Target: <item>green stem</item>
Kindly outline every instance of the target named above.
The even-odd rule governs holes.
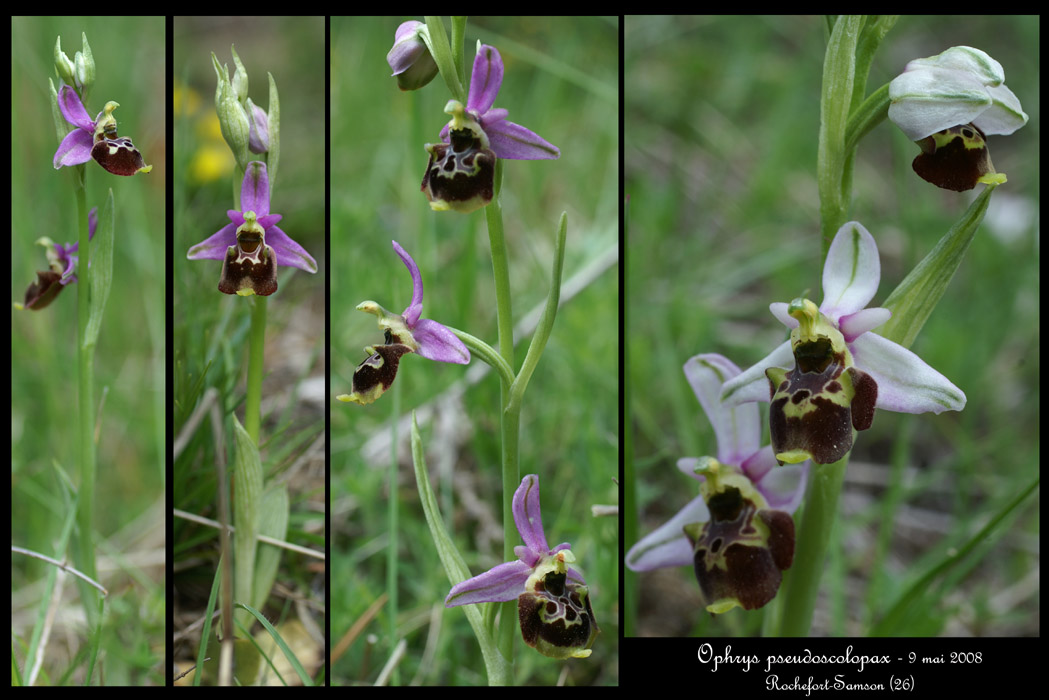
[[[95,343],[86,337],[90,314],[90,250],[88,212],[83,177],[82,166],[77,166],[73,173],[79,237],[78,248],[77,286],[78,346],[78,392],[80,480],[77,521],[79,532],[78,568],[91,579],[97,579],[93,527],[94,490],[96,477],[96,459],[94,441],[93,362]],[[90,628],[94,628],[98,612],[96,592],[89,584],[78,582]]]
[[[780,628],[780,636],[808,636],[809,630],[822,575],[827,548],[836,518],[839,498],[848,461],[847,455],[841,460],[832,464],[811,466],[804,507],[796,537],[795,557],[781,595],[782,618]]]
[[[624,369],[624,380],[621,385],[622,397],[620,412],[621,437],[623,473],[622,493],[621,498],[624,504],[622,542],[633,543],[639,540],[637,489],[632,436],[634,432],[631,375],[632,362],[631,343],[627,341],[621,344],[621,365]],[[633,300],[633,287],[630,276],[634,269],[631,257],[630,196],[626,195],[622,204],[623,238],[625,244],[621,250],[621,278],[623,286],[620,299]],[[638,611],[638,575],[627,567],[624,571],[623,616],[623,635],[630,637],[635,636]],[[631,303],[622,303],[622,328],[631,329]]]
[[[857,42],[864,18],[855,16],[842,16],[837,19],[826,50],[821,97],[821,117],[818,148],[817,177],[820,198],[821,236],[824,258],[835,233],[845,221],[851,198],[851,177],[845,177],[850,161],[845,146],[847,128],[855,80]]]
[[[456,72],[461,84],[466,85],[467,83],[465,68],[465,31],[467,20],[467,16],[451,16],[451,48]]]
[[[862,138],[887,117],[890,103],[889,98],[889,84],[886,83],[866,98],[862,104],[850,114],[846,128],[845,151],[851,153]]]
[[[501,185],[503,160],[499,159],[496,166],[495,183],[496,196],[484,210],[488,227],[496,296],[499,353],[509,367],[514,367],[513,321],[509,277],[509,269],[499,195]],[[513,408],[509,407],[511,383],[503,377],[501,387],[501,423],[504,547],[504,561],[513,561],[516,557],[513,550],[515,539],[511,536],[516,530],[512,512],[513,494],[520,483],[519,470],[519,457],[520,403]],[[513,643],[517,619],[516,601],[502,602],[502,613],[497,638],[500,651],[513,667]]]
[[[453,97],[462,104],[466,104],[466,93],[455,66],[455,61],[448,37],[445,31],[443,22],[439,16],[426,16],[425,18],[429,34],[422,36],[440,72],[440,73]],[[460,48],[458,53],[463,54]]]
[[[507,407],[502,413],[502,443],[503,463],[502,468],[504,529],[504,561],[513,561],[517,558],[514,549],[517,529],[513,519],[512,508],[513,495],[520,482],[518,460],[519,456],[520,404],[514,409]],[[518,625],[517,600],[512,600],[501,603],[500,627],[497,638],[500,651],[513,669],[514,649],[513,645]],[[502,393],[505,402],[508,393],[505,388]]]
[[[837,231],[846,220],[851,197],[852,150],[846,147],[851,108],[856,98],[855,86],[865,84],[867,74],[857,75],[857,45],[866,19],[861,16],[840,16],[836,20],[826,48],[821,96],[821,115],[817,167],[821,221],[821,238],[824,258]],[[831,530],[837,517],[837,508],[848,459],[848,454],[841,461],[827,465],[812,464],[803,510],[797,530],[794,562],[782,590],[780,634],[784,636],[804,636],[808,633],[819,588]],[[866,70],[870,63],[865,62],[862,70]]]
[[[498,372],[503,384],[513,384],[515,377],[512,368],[494,348],[472,335],[452,327],[448,328],[479,358]]]
[[[514,364],[513,317],[510,290],[508,257],[506,249],[501,207],[499,198],[502,176],[503,160],[499,159],[496,164],[495,183],[495,197],[485,209],[486,220],[488,228],[497,306],[498,344],[500,354],[512,368]]]
[[[390,461],[388,473],[389,486],[388,517],[389,542],[387,550],[387,610],[389,617],[389,641],[391,652],[395,649],[398,642],[397,623],[399,610],[398,579],[399,528],[398,524],[399,512],[398,469],[398,423],[401,410],[401,384],[395,384],[392,388],[392,400],[390,404],[390,432],[391,440]],[[392,685],[400,684],[399,668],[395,668],[391,680]]]
[[[251,318],[250,340],[245,409],[245,429],[255,444],[259,444],[261,416],[261,393],[264,359],[264,348],[267,308],[267,298],[255,295],[253,299]]]

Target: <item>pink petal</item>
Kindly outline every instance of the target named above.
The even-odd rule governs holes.
[[[276,253],[278,266],[289,266],[304,270],[311,273],[316,273],[318,268],[315,259],[301,246],[279,228],[275,226],[271,226],[265,229],[265,238],[266,244],[272,247]]]
[[[711,516],[702,496],[697,496],[668,521],[639,541],[629,550],[625,558],[626,566],[635,571],[644,571],[666,567],[689,566],[693,565],[693,549],[682,529],[685,524],[708,521]]]
[[[938,414],[947,410],[962,410],[966,402],[965,394],[943,375],[923,361],[916,354],[896,343],[873,333],[865,333],[849,346],[857,367],[871,375],[877,383],[878,391],[876,407],[897,412],[912,413],[932,412]]]
[[[467,109],[482,115],[492,107],[499,91],[503,77],[503,64],[500,54],[494,47],[487,45],[481,45],[474,62],[471,77],[470,91],[467,102]]]
[[[685,364],[683,370],[688,381],[714,429],[717,440],[717,457],[724,463],[737,465],[760,448],[761,424],[758,409],[755,403],[746,403],[730,407],[723,404],[720,399],[721,389],[725,382],[741,374],[740,368],[720,354],[701,354],[690,358]]]
[[[442,362],[461,364],[469,364],[471,356],[469,350],[463,343],[450,329],[435,321],[427,319],[420,319],[412,331],[412,337],[419,346],[417,353],[425,358]]]
[[[852,314],[864,309],[877,292],[880,276],[880,263],[876,244],[871,234],[860,223],[853,221],[843,225],[836,234],[828,253],[823,272],[823,286],[824,298],[819,310],[837,323],[842,316]]]
[[[524,127],[504,119],[492,120],[485,114],[482,125],[489,140],[491,149],[499,158],[532,160],[541,159],[557,159],[560,155],[560,150],[532,131]]]
[[[217,232],[191,248],[186,257],[193,260],[205,259],[224,260],[228,248],[237,244],[236,231],[237,227],[233,224],[228,224]]]
[[[242,185],[241,202],[241,212],[253,211],[258,219],[269,214],[270,200],[268,179],[266,165],[260,161],[253,161],[248,164]]]
[[[543,528],[541,519],[538,476],[532,474],[525,477],[514,494],[512,504],[512,509],[514,520],[522,539],[531,551],[535,552],[548,553],[549,549]]]
[[[62,87],[58,97],[58,103],[63,116],[68,123],[76,125],[80,130],[89,131],[93,134],[95,127],[95,123],[90,118],[79,97],[74,89],[67,85]]]
[[[452,587],[445,601],[445,607],[452,607],[466,604],[486,602],[501,602],[515,600],[520,594],[525,592],[525,583],[532,572],[532,568],[520,561],[514,561],[501,564],[479,575],[461,582]]]
[[[423,289],[420,270],[412,257],[395,241],[391,241],[394,250],[408,269],[412,278],[413,288],[411,302],[402,315],[406,324],[411,329],[415,329],[422,311]]]
[[[93,143],[93,137],[89,132],[79,129],[74,129],[65,136],[55,154],[53,162],[55,169],[65,166],[69,166],[81,164],[91,160],[91,155]]]

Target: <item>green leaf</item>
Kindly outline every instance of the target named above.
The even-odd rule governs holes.
[[[456,71],[454,59],[447,35],[444,28],[443,22],[439,16],[425,16],[427,31],[420,35],[427,46],[441,74],[454,98],[462,104],[466,105],[467,97],[465,91]]]
[[[845,152],[851,154],[861,139],[875,127],[887,118],[890,103],[889,96],[889,83],[886,83],[875,91],[857,108],[850,114],[846,130]]]
[[[1007,504],[972,538],[963,546],[956,550],[950,550],[944,559],[912,584],[878,623],[870,629],[869,636],[892,636],[900,633],[901,627],[914,613],[915,607],[929,591],[935,581],[969,556],[979,544],[988,539],[1001,524],[1006,517],[1020,506],[1031,494],[1036,492],[1041,477],[1035,477],[1029,485]]]
[[[824,254],[835,233],[845,221],[850,196],[845,175],[849,154],[845,151],[846,131],[854,87],[856,66],[856,45],[865,18],[858,16],[840,16],[836,19],[826,50],[823,75],[817,169],[817,176],[820,200],[821,225],[825,243]]]
[[[247,115],[237,98],[229,77],[228,66],[219,62],[213,51],[212,57],[217,79],[217,84],[215,96],[216,110],[222,135],[233,154],[240,169],[246,168],[248,160],[248,143],[250,127]],[[238,189],[241,181],[237,180]]]
[[[216,607],[222,573],[222,561],[220,557],[205,610],[193,681],[193,686],[200,686],[204,671],[204,666],[209,644],[213,641],[214,637],[211,633],[213,614]]]
[[[451,49],[457,76],[462,82],[466,82],[465,67],[465,32],[467,21],[467,16],[451,16]]]
[[[50,104],[58,141],[59,144],[69,132],[69,125],[65,120],[58,104],[58,96],[57,91],[52,80],[49,77]]]
[[[497,351],[488,344],[472,335],[455,328],[448,327],[472,352],[472,357],[476,357],[490,366],[498,372],[503,382],[507,385],[513,384],[514,378],[513,370]]]
[[[251,607],[237,602],[237,607],[247,612],[250,616],[254,616],[264,627],[274,640],[298,675],[304,686],[314,686],[313,680],[305,670],[301,663],[296,656],[277,631],[261,612]]]
[[[267,153],[267,171],[271,197],[274,188],[279,161],[280,149],[280,108],[278,91],[272,73],[267,73],[269,80],[269,94],[268,113],[267,117],[269,130],[269,149]]]
[[[89,637],[89,641],[90,647],[84,681],[84,685],[88,686],[92,684],[93,671],[97,662],[99,649],[102,635],[102,624],[105,606],[105,597],[99,595],[98,602],[98,610],[95,619],[98,622],[90,632]]]
[[[469,569],[444,526],[435,495],[429,483],[417,421],[413,410],[411,434],[412,456],[420,499],[431,535],[450,582],[453,586],[471,577]],[[488,674],[489,685],[508,685],[511,681],[511,666],[499,651],[484,621],[481,609],[475,604],[461,606],[479,642]]]
[[[550,286],[546,305],[531,341],[522,367],[510,390],[510,397],[506,410],[511,411],[519,410],[520,404],[527,385],[537,365],[548,340],[556,317],[559,302],[565,250],[567,223],[567,214],[563,212],[560,219],[555,246],[555,253]]]
[[[48,567],[48,573],[43,587],[39,592],[39,606],[25,658],[25,682],[30,683],[35,682],[35,678],[29,677],[36,662],[37,651],[43,652],[43,649],[39,649],[51,604],[52,594],[57,578],[58,567]],[[66,501],[64,510],[65,516],[55,543],[54,558],[61,560],[68,548],[75,521],[78,494],[73,496],[71,503],[69,493],[76,494],[67,484],[62,493]],[[62,474],[60,467],[55,463],[56,471]]]
[[[86,104],[88,100],[90,91],[93,85],[96,71],[92,52],[87,39],[86,32],[82,32],[82,52],[76,52],[74,61],[78,82],[82,82],[81,95],[82,101]]]
[[[259,534],[279,540],[285,540],[289,517],[289,498],[286,483],[269,485],[262,498],[259,526]],[[252,605],[258,608],[263,608],[267,600],[278,570],[283,549],[267,543],[258,543],[257,548]]]
[[[234,598],[235,602],[252,601],[254,593],[254,582],[259,516],[262,498],[263,470],[257,446],[233,414],[234,438],[234,514]],[[246,627],[250,622],[250,615],[238,611],[234,617]]]
[[[90,261],[91,268],[89,277],[90,289],[89,317],[83,342],[85,348],[96,344],[113,279],[114,215],[114,204],[113,193],[111,188],[99,218],[95,235],[91,240]]]
[[[878,334],[905,347],[910,347],[942,296],[962,261],[986,212],[994,185],[988,185],[972,203],[964,214],[941,239],[934,248],[907,276],[881,305],[892,312],[891,319],[876,330]]]
[[[898,19],[898,15],[870,15],[865,18],[856,50],[856,64],[853,97],[851,106],[853,110],[862,102],[871,66],[878,49],[887,34],[894,26]]]

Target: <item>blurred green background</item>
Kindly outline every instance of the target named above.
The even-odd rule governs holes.
[[[229,223],[226,211],[233,208],[233,190],[240,191],[241,181],[233,182],[233,157],[220,132],[214,104],[216,81],[211,52],[234,74],[233,45],[248,73],[250,99],[265,110],[269,104],[268,72],[273,75],[279,94],[281,117],[279,168],[272,187],[271,212],[283,215],[279,227],[311,253],[320,268],[315,276],[293,268],[280,268],[277,292],[268,298],[260,449],[267,480],[287,481],[291,500],[288,541],[323,551],[325,544],[324,400],[326,263],[325,236],[325,22],[323,17],[175,17],[174,22],[173,266],[174,274],[174,328],[173,367],[175,434],[182,437],[187,419],[210,387],[219,391],[226,445],[231,445],[233,412],[242,423],[252,298],[224,295],[217,290],[222,261],[187,261],[185,251]],[[174,519],[176,661],[195,658],[200,629],[192,626],[202,615],[218,561],[217,531],[178,518]],[[324,659],[324,570],[312,558],[284,552],[275,589],[265,611],[275,623],[298,619],[310,633],[305,644],[294,649],[310,673],[315,673]],[[174,465],[174,507],[217,520],[216,439],[206,420],[194,433]]]
[[[559,161],[506,161],[502,195],[515,321],[544,301],[548,288],[556,226],[562,210],[569,214],[564,280],[587,268],[598,269],[562,307],[542,359],[525,395],[521,434],[521,473],[540,476],[545,531],[551,544],[569,541],[587,580],[601,631],[590,659],[557,663],[516,642],[516,681],[531,684],[607,685],[618,682],[618,527],[615,518],[592,518],[590,504],[617,504],[618,442],[618,294],[619,90],[618,19],[596,17],[470,17],[466,37],[467,74],[472,67],[477,39],[499,48],[506,72],[495,106],[562,149]],[[385,590],[391,423],[398,418],[399,573],[397,635],[408,642],[396,683],[477,685],[487,682],[475,638],[462,611],[442,608],[450,585],[431,540],[418,499],[408,448],[408,417],[417,410],[431,478],[447,525],[475,575],[502,561],[501,479],[499,449],[499,382],[478,359],[468,367],[433,362],[414,355],[403,358],[393,389],[369,407],[333,402],[331,418],[331,632],[333,649],[350,642],[332,666],[332,684],[372,684],[391,653],[389,610],[384,605],[351,642],[346,634]],[[425,291],[423,315],[496,344],[492,273],[484,214],[432,213],[419,187],[427,160],[424,143],[437,141],[449,92],[440,77],[418,92],[400,93],[385,59],[402,18],[350,17],[331,20],[331,393],[347,394],[365,346],[383,342],[374,317],[354,310],[358,303],[369,298],[400,314],[411,299],[411,277],[389,242],[396,239],[420,265]],[[530,334],[517,347],[517,365],[523,359]]]
[[[85,108],[93,119],[109,99],[121,104],[115,112],[121,136],[130,136],[153,169],[149,174],[126,178],[111,175],[92,161],[85,164],[88,207],[100,206],[112,188],[115,205],[115,242],[112,287],[95,354],[95,397],[99,430],[95,516],[101,581],[109,589],[101,648],[102,676],[111,685],[164,684],[164,586],[165,366],[165,244],[166,126],[164,18],[96,17],[13,17],[11,26],[12,220],[11,299],[21,302],[37,271],[46,269],[45,250],[34,242],[44,235],[63,245],[78,240],[71,168],[56,171],[51,163],[58,143],[50,103],[48,77],[59,87],[53,61],[56,37],[71,60],[82,47],[82,34],[86,32],[96,65],[96,81]],[[76,285],[40,311],[12,311],[11,370],[12,544],[51,554],[65,513],[57,468],[78,482],[77,447]],[[83,682],[84,642],[83,613],[76,587],[67,580],[62,611],[48,647],[39,683]],[[12,558],[12,637],[27,641],[48,566],[20,556]],[[21,643],[12,641],[20,664],[23,657]]]
[[[628,272],[630,419],[636,475],[640,523],[634,541],[665,521],[693,497],[695,485],[674,468],[677,458],[715,453],[713,433],[681,370],[685,360],[698,353],[720,352],[745,369],[785,339],[784,329],[768,311],[768,304],[805,294],[822,299],[816,162],[821,76],[826,37],[822,17],[627,17],[625,28],[625,184],[630,199]],[[995,192],[985,221],[940,305],[911,349],[964,390],[969,400],[964,412],[911,416],[879,411],[871,430],[859,435],[848,470],[834,552],[828,562],[812,634],[864,635],[906,588],[966,541],[1037,475],[1038,461],[1038,355],[1039,23],[1034,17],[935,17],[902,17],[878,50],[868,83],[868,94],[900,73],[908,61],[960,45],[980,47],[1004,65],[1007,85],[1018,95],[1031,121],[1014,135],[988,137],[994,164],[1010,181]],[[946,635],[1038,635],[1038,507],[1028,502],[1022,512],[931,588],[926,601],[895,634]],[[963,213],[974,195],[936,189],[911,172],[917,147],[887,120],[859,144],[851,217],[865,224],[879,244],[882,284],[871,305],[878,305]],[[715,619],[704,612],[693,572],[685,568],[626,576],[632,634],[665,636],[756,634],[763,612],[734,611]]]

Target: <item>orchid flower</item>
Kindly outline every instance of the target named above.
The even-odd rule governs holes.
[[[985,141],[986,135],[1011,134],[1026,124],[1028,118],[1015,94],[1004,83],[1004,70],[998,62],[981,50],[965,46],[955,46],[938,55],[909,62],[904,71],[889,84],[890,105],[888,115],[922,150],[912,164],[915,171],[924,179],[942,188],[960,191],[972,189],[977,183],[1000,184],[1006,181],[1005,175],[994,170]]]
[[[58,295],[68,284],[78,282],[76,271],[78,263],[78,242],[64,245],[54,243],[49,237],[42,237],[35,242],[45,247],[49,270],[37,272],[37,280],[28,287],[23,304],[15,304],[16,308],[23,309],[40,310],[51,304]],[[89,227],[89,240],[94,236],[97,225],[97,206],[90,210],[88,217]]]
[[[591,655],[591,647],[598,632],[587,587],[581,574],[569,565],[576,560],[567,541],[551,549],[548,545],[541,519],[538,475],[526,475],[512,498],[512,511],[516,527],[525,545],[513,548],[518,560],[500,564],[479,575],[461,582],[452,587],[445,601],[446,608],[475,603],[517,601],[523,640],[544,655],[556,658],[585,658]]]
[[[401,315],[393,313],[373,301],[362,302],[357,309],[377,316],[379,326],[384,332],[386,344],[366,347],[364,351],[370,355],[355,369],[351,394],[337,396],[340,401],[368,404],[373,402],[391,386],[396,374],[401,356],[413,352],[435,361],[468,365],[471,353],[453,331],[438,322],[422,318],[423,285],[420,271],[413,259],[396,241],[392,241],[393,248],[410,272],[413,285],[411,302]]]
[[[880,267],[876,243],[870,233],[856,221],[841,226],[828,252],[823,273],[824,302],[818,308],[807,298],[769,305],[771,313],[792,330],[791,337],[762,360],[723,385],[721,399],[732,406],[751,401],[771,401],[770,418],[773,448],[779,461],[793,463],[809,459],[821,464],[837,462],[853,447],[853,431],[869,428],[876,408],[905,413],[938,413],[965,408],[966,394],[910,350],[870,331],[888,321],[892,312],[883,308],[864,308],[879,289]]]
[[[123,176],[129,176],[139,173],[149,173],[153,168],[145,164],[142,155],[128,137],[117,137],[117,121],[111,114],[119,104],[111,100],[92,122],[75,89],[67,85],[63,85],[58,96],[58,105],[65,120],[76,127],[64,137],[54,156],[53,163],[55,169],[85,163],[92,158],[110,173]]]
[[[506,120],[508,110],[493,107],[502,82],[504,69],[500,54],[493,46],[479,44],[472,72],[470,89],[466,107],[454,99],[448,102],[444,111],[453,117],[440,133],[444,143],[426,145],[430,158],[421,186],[434,211],[454,210],[467,213],[489,204],[494,195],[494,170],[496,158],[533,160],[559,158],[559,149],[528,129]]]
[[[317,273],[317,263],[310,254],[276,225],[282,218],[281,214],[270,214],[270,196],[266,165],[259,161],[252,161],[246,169],[241,192],[241,211],[228,210],[227,214],[231,222],[203,241],[190,248],[186,258],[193,260],[208,259],[224,261],[218,289],[227,294],[268,296],[277,290],[277,266],[291,266],[312,273]]]
[[[719,397],[723,383],[740,375],[740,368],[719,354],[702,354],[689,359],[684,366],[684,373],[715,431],[717,457],[683,458],[676,463],[680,471],[701,482],[701,493],[670,519],[634,545],[625,556],[626,566],[637,572],[666,567],[693,566],[709,612],[722,613],[737,605],[749,610],[762,607],[776,595],[782,578],[781,573],[793,563],[794,529],[792,517],[804,494],[808,463],[778,467],[770,445],[761,447],[761,426],[757,404],[747,403],[731,407],[722,403]]]

